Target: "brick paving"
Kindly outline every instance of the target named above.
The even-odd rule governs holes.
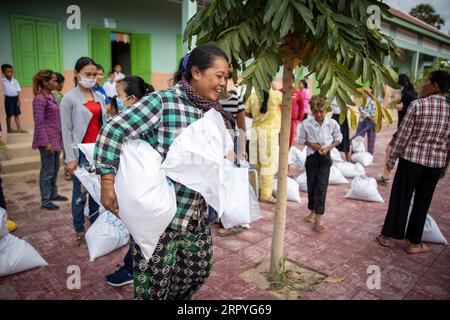
[[[448,246],[430,244],[431,252],[418,255],[408,255],[403,250],[407,241],[394,241],[394,247],[389,250],[378,245],[374,240],[383,223],[389,197],[390,187],[378,187],[386,203],[373,203],[343,199],[350,185],[334,185],[329,187],[326,212],[324,218],[327,228],[324,234],[317,234],[302,218],[308,214],[306,193],[301,193],[302,200],[300,204],[288,202],[285,242],[285,256],[303,266],[325,274],[332,278],[345,277],[344,281],[338,284],[320,283],[315,291],[303,295],[301,299],[351,299],[366,300],[389,299],[450,299],[450,250]],[[75,246],[70,203],[64,203],[59,211],[51,212],[40,209],[38,182],[38,172],[4,178],[4,188],[10,217],[17,222],[19,227],[15,234],[32,244],[48,263],[48,267],[39,268],[0,278],[0,299],[133,299],[132,285],[119,288],[110,287],[104,280],[104,276],[115,270],[116,265],[120,264],[127,248],[122,248],[91,263],[87,249],[80,249]],[[234,236],[223,238],[217,236],[217,228],[213,225],[214,261],[213,271],[207,282],[193,299],[276,299],[276,297],[241,279],[238,275],[270,257],[271,238],[273,227],[274,205],[261,204],[263,218],[253,223],[250,229]],[[450,195],[450,176],[439,182],[430,211],[445,237],[450,240],[450,217],[449,213]],[[375,164],[366,169],[368,176],[377,176],[383,171],[384,149],[395,127],[391,126],[378,135],[376,145]],[[66,285],[68,265],[78,265],[81,270],[81,290],[69,290]],[[371,264],[381,267],[381,289],[369,290],[366,285],[368,276],[367,269]],[[62,179],[62,172],[59,180],[60,192],[67,196],[71,195],[71,183]]]

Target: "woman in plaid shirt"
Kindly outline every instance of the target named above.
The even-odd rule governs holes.
[[[232,115],[223,111],[218,101],[219,95],[226,85],[228,74],[228,65],[226,55],[219,48],[209,45],[201,45],[183,58],[175,78],[177,83],[174,87],[147,95],[125,111],[112,118],[103,128],[97,140],[94,156],[97,173],[101,175],[101,200],[104,207],[115,214],[119,213],[114,188],[114,177],[119,165],[122,144],[127,137],[143,137],[165,158],[170,146],[180,131],[202,117],[205,112],[213,108],[221,112],[227,127],[231,128],[235,125]],[[160,238],[152,258],[147,262],[137,244],[132,244],[134,286],[135,299],[190,299],[208,277],[212,266],[212,245],[207,213],[207,204],[200,194],[178,183],[174,183],[177,202],[177,209],[174,219]]]
[[[449,150],[450,146],[450,109],[446,99],[450,86],[450,76],[448,72],[442,71],[433,71],[421,89],[423,98],[412,102],[395,136],[392,152],[386,166],[389,171],[393,169],[396,159],[399,158],[399,162],[392,187],[388,210],[382,231],[377,239],[382,246],[390,246],[390,237],[397,239],[407,238],[411,244],[404,250],[410,254],[425,252],[429,250],[421,241],[426,218],[438,180],[444,176],[450,160]],[[408,222],[408,215],[412,196],[415,191],[413,205]]]

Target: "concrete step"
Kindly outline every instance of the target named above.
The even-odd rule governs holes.
[[[26,157],[35,156],[39,155],[39,150],[34,150],[31,148],[31,144],[27,143],[23,143],[19,144],[10,144],[5,146],[4,151],[4,159],[0,159],[1,160],[8,160],[17,159],[22,157]]]
[[[15,159],[2,161],[0,165],[1,165],[1,170],[2,174],[8,174],[40,169],[40,157],[38,154],[37,156],[33,156],[23,157]]]
[[[7,139],[7,143],[8,145],[15,144],[23,144],[28,143],[29,146],[31,146],[33,139],[33,132],[28,132],[30,133],[12,133],[8,134]]]

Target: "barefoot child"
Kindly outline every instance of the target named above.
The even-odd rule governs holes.
[[[314,231],[323,232],[325,228],[321,220],[325,210],[325,203],[331,164],[330,150],[340,144],[342,140],[342,136],[339,125],[335,120],[325,117],[326,113],[325,98],[318,96],[313,96],[310,101],[310,105],[313,117],[303,121],[300,132],[300,143],[307,146],[307,156],[305,166],[307,177],[308,201],[308,207],[311,212],[305,221],[314,222]]]
[[[21,133],[26,133],[26,131],[22,129],[19,117],[21,113],[20,105],[21,107],[21,102],[19,94],[21,90],[19,83],[14,76],[14,71],[12,65],[8,64],[4,64],[0,67],[3,75],[2,80],[3,89],[3,93],[5,97],[5,102],[7,130],[8,133],[18,132]],[[11,118],[14,117],[17,129],[17,131],[12,129],[11,124]]]

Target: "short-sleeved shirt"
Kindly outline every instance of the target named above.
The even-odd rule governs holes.
[[[89,124],[85,135],[83,139],[83,143],[95,143],[100,132],[101,126],[101,107],[99,103],[94,101],[95,100],[91,100],[84,104],[84,106],[92,113],[92,117]]]
[[[243,102],[241,98],[237,95],[235,94],[231,94],[227,99],[223,99],[219,100],[220,103],[224,111],[228,112],[232,114],[234,118],[236,118],[238,113],[243,112],[245,111],[245,107]]]
[[[15,77],[12,77],[11,80],[8,80],[4,75],[2,78],[3,92],[4,96],[13,97],[19,96],[18,95],[21,90],[19,83]]]

